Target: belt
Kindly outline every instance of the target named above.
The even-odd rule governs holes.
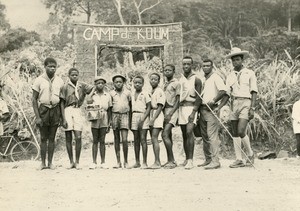
[[[230,97],[234,100],[243,99],[252,99],[249,97],[239,97],[232,96]]]
[[[182,103],[181,101],[179,105],[184,107],[187,106],[194,106],[195,102],[183,101]]]
[[[80,107],[78,104],[74,103],[72,104],[71,104],[65,107],[69,107],[78,108]]]
[[[166,103],[164,108],[173,108],[174,106],[167,103]]]
[[[50,109],[54,108],[59,104],[40,104],[40,106],[42,106],[46,107]]]
[[[144,113],[146,112],[136,111],[132,111],[132,113]]]
[[[113,112],[111,113],[118,114],[128,114],[129,112],[122,113],[120,112]]]
[[[219,105],[215,104],[210,107],[210,109],[209,109],[208,105],[202,104],[200,105],[200,109],[209,110],[210,111],[211,108],[212,110],[218,106]]]

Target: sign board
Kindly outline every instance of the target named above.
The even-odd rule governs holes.
[[[97,46],[101,45],[131,47],[163,47],[164,54],[162,56],[163,64],[175,64],[177,72],[181,71],[181,62],[183,54],[182,35],[182,28],[181,23],[172,23],[168,24],[140,25],[103,25],[81,24],[75,24],[74,30],[75,30],[76,65],[83,74],[83,78],[90,83],[95,75],[95,70],[96,66],[95,61],[95,53]]]

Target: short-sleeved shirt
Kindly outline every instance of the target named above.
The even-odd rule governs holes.
[[[232,71],[228,76],[226,80],[226,84],[228,91],[228,93],[235,97],[251,98],[251,92],[258,92],[257,83],[257,79],[255,74],[252,70],[245,68],[244,68],[238,72],[236,71]]]
[[[59,103],[60,99],[60,93],[64,83],[62,79],[60,77],[56,76],[55,76],[51,79],[50,80],[46,73],[45,73],[43,74],[37,78],[35,80],[33,84],[32,89],[39,93],[38,100],[40,104],[49,105],[55,105]]]
[[[174,78],[172,80],[168,81],[164,84],[164,90],[166,98],[166,105],[171,106],[173,106],[175,104],[176,96],[180,96],[180,84],[178,80]]]
[[[0,112],[1,116],[6,113],[9,113],[9,108],[8,110],[7,104],[4,100],[0,98]],[[0,136],[3,135],[4,130],[3,128],[3,124],[1,120],[0,123]]]
[[[77,106],[75,107],[79,107],[82,105],[85,98],[86,94],[88,94],[92,91],[93,87],[93,85],[86,84],[82,82],[77,82],[76,86],[70,81],[69,81],[63,85],[60,95],[61,98],[65,100],[65,106],[67,107],[73,105]],[[76,97],[75,90],[76,88],[77,90],[78,95]]]
[[[119,92],[117,92],[114,90],[111,91],[110,94],[112,98],[112,103],[113,107],[112,108],[112,112],[121,113],[126,113],[130,111],[130,108],[129,103],[131,100],[131,95],[129,91],[125,89],[123,91]]]
[[[203,102],[201,103],[205,104],[211,101],[217,96],[219,91],[224,90],[222,91],[227,91],[226,86],[224,82],[220,76],[216,73],[212,73],[205,81],[204,83],[204,87],[202,93]]]
[[[152,109],[156,109],[158,108],[158,104],[162,104],[163,106],[164,107],[166,100],[165,94],[163,90],[159,87],[155,88],[152,92],[151,99],[151,105]]]
[[[147,103],[151,102],[151,99],[150,94],[143,90],[138,95],[136,99],[135,98],[135,93],[137,92],[133,92],[131,97],[132,103],[132,111],[135,112],[139,112],[143,113],[146,112],[147,104]]]
[[[107,111],[109,107],[112,107],[112,100],[110,94],[106,92],[100,93],[98,93],[95,91],[92,96],[93,104],[93,105],[97,105],[99,106],[99,110],[102,109],[106,111]]]

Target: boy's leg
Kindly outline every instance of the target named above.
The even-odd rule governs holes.
[[[300,133],[296,133],[298,134],[295,134],[296,138],[297,145],[296,143],[297,149],[297,156],[300,156]]]
[[[96,162],[97,158],[98,147],[99,135],[99,131],[100,129],[95,128],[91,128],[93,139],[92,153],[93,163],[96,164],[97,164],[97,160]]]
[[[66,141],[66,147],[70,163],[70,167],[68,168],[73,168],[75,167],[73,157],[72,142],[72,131],[65,131]]]
[[[147,143],[147,132],[148,130],[146,129],[142,129],[144,130],[140,131],[140,139],[142,147],[143,157],[143,161],[142,168],[147,168],[147,152],[148,148]]]
[[[113,130],[114,136],[114,146],[117,160],[117,164],[116,168],[120,168],[122,167],[120,159],[120,131],[118,128]]]
[[[172,147],[173,147],[172,136],[172,131],[173,125],[169,123],[170,124],[166,124],[163,130],[162,135],[163,140],[166,148],[168,163],[166,165],[169,163],[174,163],[175,159],[174,158]]]
[[[46,168],[46,162],[47,146],[47,142],[49,135],[49,127],[42,127],[40,128],[41,144],[41,159],[42,163],[41,166],[41,170]]]
[[[128,166],[128,130],[126,129],[121,129],[120,132],[121,130],[122,144],[123,151],[124,157],[124,167],[127,168]]]
[[[53,169],[55,168],[52,163],[53,157],[55,146],[55,139],[56,133],[58,126],[52,126],[50,127],[49,128],[49,136],[48,140],[49,138],[48,149],[48,166],[51,168],[49,169]]]
[[[193,130],[195,125],[193,124],[195,123],[188,123],[186,126],[186,130],[187,146],[187,163],[185,167],[185,169],[189,169],[193,168],[193,162],[194,146],[194,137]]]
[[[233,141],[234,148],[236,159],[237,160],[228,167],[234,168],[239,167],[243,167],[244,165],[242,161],[241,147],[241,138],[239,136],[238,131],[238,127],[239,121],[237,120],[232,120],[231,123],[232,127],[232,131]]]
[[[105,155],[106,151],[105,144],[105,139],[106,135],[107,127],[103,128],[100,128],[99,130],[100,144],[99,148],[100,150],[101,164],[104,164],[105,162]]]
[[[82,136],[82,131],[74,131],[75,141],[75,150],[76,164],[76,168],[79,169],[80,169],[79,164],[80,157],[82,145],[82,141],[81,134]]]
[[[158,142],[158,138],[159,132],[162,130],[159,128],[153,128],[151,133],[151,137],[153,148],[155,159],[155,160],[154,164],[149,168],[153,169],[157,169],[161,167],[160,158],[159,156],[160,152],[160,147]]]
[[[200,167],[201,167],[209,165],[211,162],[211,156],[210,145],[208,135],[208,131],[207,122],[203,116],[203,113],[206,111],[202,111],[200,115],[200,128],[203,144],[203,149],[205,157],[205,162],[197,166]]]
[[[183,146],[186,158],[185,159],[184,163],[181,165],[185,166],[188,159],[188,152],[187,141],[186,126],[188,125],[180,125],[181,130],[182,132],[183,142]]]
[[[140,138],[140,134],[139,130],[132,130],[134,138],[134,144],[135,158],[136,162],[133,166],[133,168],[137,168],[140,167],[140,146],[141,142]]]

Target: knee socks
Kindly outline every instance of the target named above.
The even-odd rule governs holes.
[[[250,141],[248,135],[244,136],[246,137],[241,138],[241,142],[242,140],[243,145],[245,148],[247,152],[248,157],[249,156],[252,156],[253,154],[253,150],[252,152]]]
[[[236,157],[236,160],[242,160],[241,147],[241,138],[239,137],[234,137],[233,140],[234,145],[234,149]]]

